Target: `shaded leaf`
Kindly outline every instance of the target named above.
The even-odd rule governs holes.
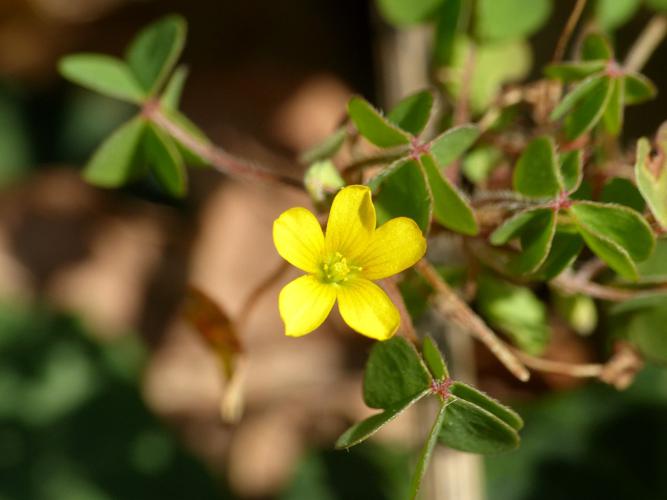
[[[657,94],[657,90],[653,82],[644,76],[638,73],[627,73],[624,77],[624,94],[625,104],[628,105],[638,104],[654,98]]]
[[[569,112],[583,99],[590,93],[595,91],[607,77],[603,75],[596,74],[587,78],[572,88],[572,89],[553,110],[550,116],[551,120],[557,120],[563,117]]]
[[[615,136],[619,134],[622,126],[624,106],[624,78],[611,78],[611,88],[605,111],[603,115],[603,123],[607,132]]]
[[[132,177],[136,157],[139,150],[139,145],[144,135],[147,125],[144,119],[140,117],[136,117],[123,125],[114,132],[100,145],[91,158],[85,168],[83,175],[86,181],[98,186],[112,188],[121,186]]]
[[[187,177],[183,160],[175,144],[170,137],[155,125],[149,124],[146,129],[145,136],[143,142],[145,158],[152,167],[157,178],[162,187],[171,195],[177,197],[182,197],[186,194],[187,188]]]
[[[663,363],[667,363],[667,333],[664,326],[667,325],[667,299],[663,296],[658,306],[643,310],[635,313],[627,323],[626,330],[629,339],[647,359]]]
[[[565,190],[569,193],[575,192],[579,187],[583,179],[582,154],[581,150],[576,150],[563,153],[560,156],[560,170],[561,176]]]
[[[431,18],[439,7],[443,2],[443,0],[377,0],[378,9],[383,17],[391,24],[398,26],[419,23]]]
[[[321,141],[301,154],[299,159],[303,163],[310,164],[319,161],[329,159],[336,155],[344,143],[347,136],[347,132],[345,127],[340,127]]]
[[[520,439],[516,430],[488,411],[464,399],[456,398],[446,406],[444,421],[438,437],[441,442],[451,448],[472,453],[491,454],[509,451],[518,447]]]
[[[500,330],[511,338],[514,343],[521,349],[531,354],[538,355],[543,352],[550,338],[550,330],[547,320],[546,309],[543,303],[528,288],[514,285],[486,274],[479,279],[476,301],[477,306],[481,314],[488,322],[492,326]]]
[[[429,148],[432,156],[436,160],[436,164],[441,167],[445,167],[449,165],[461,155],[476,141],[479,136],[479,130],[477,126],[469,124],[455,127],[446,131],[431,141]]]
[[[537,138],[530,142],[521,155],[515,167],[513,177],[513,186],[516,191],[528,197],[555,197],[561,192],[563,188],[558,165],[556,159],[555,146],[552,138],[545,136]]]
[[[480,37],[492,40],[515,39],[528,37],[539,29],[549,18],[552,8],[551,0],[532,0],[528,9],[523,0],[478,0],[477,7],[476,32]]]
[[[567,116],[564,124],[566,139],[573,140],[587,132],[597,124],[606,110],[613,88],[611,78],[605,76],[600,78],[596,83],[577,103],[572,113]]]
[[[125,62],[110,56],[83,53],[66,56],[59,61],[59,70],[62,75],[69,80],[84,87],[108,96],[133,103],[140,104],[146,98],[146,94]]]
[[[667,229],[667,160],[664,155],[667,148],[667,136],[663,142],[659,140],[658,145],[662,155],[652,159],[650,154],[651,150],[651,146],[648,140],[643,138],[638,141],[635,168],[635,176],[638,188],[644,198],[648,204],[651,211],[655,218],[662,227]],[[660,130],[667,130],[663,125]]]
[[[553,279],[573,263],[583,247],[583,242],[579,234],[575,232],[563,230],[559,227],[556,231],[551,245],[551,249],[546,259],[537,272],[535,276],[546,281]]]
[[[435,421],[419,456],[410,484],[410,499],[415,500],[418,494],[434,448],[438,438],[444,419],[448,402],[443,402],[437,415]]]
[[[188,69],[184,66],[179,66],[174,72],[167,83],[161,97],[160,101],[163,106],[169,109],[176,110],[179,108],[181,98],[183,90],[188,74]]]
[[[393,408],[415,398],[430,387],[431,377],[414,347],[401,337],[394,337],[386,341],[376,343],[372,349],[365,368],[363,389],[365,402],[369,407],[387,409]]]
[[[599,60],[611,60],[614,56],[612,48],[608,38],[600,33],[594,32],[590,32],[584,39],[581,48],[581,57],[584,61]]]
[[[432,205],[430,196],[423,171],[415,160],[399,160],[370,180],[369,185],[374,194],[374,202],[379,226],[380,225],[395,217],[404,216],[412,218],[424,233],[428,232],[431,218]]]
[[[448,371],[442,355],[436,343],[429,335],[424,337],[422,347],[422,354],[426,364],[434,378],[438,380],[442,380],[448,377]]]
[[[350,118],[362,136],[375,145],[385,148],[409,144],[410,138],[408,134],[400,129],[390,122],[384,117],[364,99],[360,97],[353,97],[348,104],[348,111]]]
[[[508,425],[516,430],[520,430],[524,424],[522,419],[518,413],[482,392],[471,386],[457,380],[450,388],[450,394],[474,404],[494,415]]]
[[[443,6],[439,9],[436,21],[433,54],[434,62],[439,66],[450,66],[454,52],[455,41],[458,29],[462,11],[463,0],[444,0]]]
[[[404,130],[415,136],[420,134],[428,122],[430,116],[433,103],[433,95],[431,91],[426,90],[415,93],[405,98],[394,107],[387,115],[388,120]]]
[[[185,41],[187,28],[186,21],[179,15],[169,15],[147,26],[134,38],[127,51],[126,56],[127,61],[141,85],[148,94],[153,94],[161,87],[176,63],[183,49]]]
[[[429,393],[429,391],[425,390],[411,398],[394,405],[382,412],[374,415],[352,426],[340,436],[336,442],[335,447],[338,449],[348,448],[362,442],[370,437],[385,425],[390,422],[410,406]]]
[[[443,177],[436,164],[434,159],[429,155],[422,155],[420,161],[423,167],[427,177],[431,192],[433,204],[433,210],[436,220],[445,227],[457,232],[468,235],[474,235],[478,233],[478,226],[472,209],[464,197],[448,180]]]
[[[189,120],[185,115],[174,109],[166,109],[163,111],[170,121],[174,123],[187,132],[191,136],[197,139],[200,144],[206,146],[211,144],[209,140],[199,127]],[[171,138],[176,142],[179,152],[187,165],[194,166],[209,166],[208,161],[203,158],[184,144],[176,137]]]
[[[589,248],[599,257],[609,265],[609,267],[623,277],[630,280],[636,280],[638,277],[636,266],[626,250],[622,247],[603,235],[593,231],[584,226],[580,226],[580,233]]]
[[[615,177],[608,180],[603,187],[600,197],[600,201],[606,203],[619,204],[631,208],[641,214],[644,210],[646,204],[641,194],[635,185],[629,179]]]

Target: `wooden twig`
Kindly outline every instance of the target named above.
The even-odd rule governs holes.
[[[667,284],[661,284],[650,288],[638,289],[624,288],[604,285],[585,279],[574,274],[570,271],[565,271],[556,278],[550,281],[550,284],[563,291],[570,294],[577,293],[588,295],[594,298],[616,302],[645,297],[667,292]]]
[[[667,34],[667,16],[663,15],[655,15],[648,23],[628,52],[624,64],[625,71],[640,71],[658,46]]]
[[[529,380],[530,374],[526,367],[511,350],[484,322],[449,286],[440,276],[430,263],[423,259],[415,265],[416,270],[424,277],[437,293],[436,306],[440,313],[461,329],[471,334],[486,346],[512,374],[522,381]]]

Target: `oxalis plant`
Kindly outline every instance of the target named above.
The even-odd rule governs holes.
[[[273,223],[273,239],[279,255],[305,273],[281,289],[278,307],[288,336],[299,337],[318,329],[337,302],[342,319],[355,331],[377,341],[370,351],[363,379],[363,401],[378,412],[348,429],[335,443],[346,449],[363,441],[421,399],[435,400],[438,410],[422,426],[429,429],[411,484],[410,497],[416,497],[435,444],[478,454],[506,452],[519,447],[522,419],[514,411],[451,375],[441,351],[450,335],[469,335],[481,341],[512,375],[525,383],[535,371],[598,379],[623,390],[647,361],[667,363],[667,343],[664,328],[667,317],[667,242],[661,237],[667,227],[667,127],[658,128],[654,138],[623,137],[624,108],[652,100],[657,89],[640,71],[667,32],[664,1],[577,0],[558,40],[552,59],[536,82],[520,83],[530,71],[530,48],[524,41],[548,20],[552,6],[550,0],[531,0],[529,9],[522,0],[380,0],[376,6],[387,21],[398,27],[423,23],[433,26],[431,81],[426,89],[410,94],[385,113],[360,96],[350,98],[345,123],[320,144],[300,156],[306,170],[303,180],[277,174],[272,169],[237,157],[214,145],[178,108],[187,73],[178,62],[185,40],[186,22],[179,16],[167,16],[144,29],[129,45],[123,60],[99,54],[77,54],[64,57],[59,66],[64,77],[89,89],[138,105],[138,115],[112,133],[98,148],[83,171],[86,181],[112,189],[149,177],[173,197],[187,196],[186,165],[211,167],[229,176],[284,184],[307,192],[318,215],[300,206],[286,211]],[[555,322],[566,326],[586,343],[595,337],[600,363],[579,364],[543,358]],[[619,57],[611,42],[615,31],[640,8],[656,12],[627,53]],[[231,335],[208,338],[224,362],[225,376],[232,378],[240,340]],[[204,302],[210,318],[219,316],[198,290],[189,299]],[[196,306],[187,312],[202,326],[203,321]],[[441,318],[438,328],[425,319],[431,314]]]

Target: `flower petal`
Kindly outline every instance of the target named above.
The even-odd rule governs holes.
[[[379,340],[385,340],[393,336],[400,324],[400,316],[396,307],[380,287],[368,280],[359,278],[348,282],[338,288],[339,309],[343,319],[352,329],[366,336]]]
[[[279,309],[281,317],[285,325],[285,332],[287,336],[299,337],[311,332],[322,324],[331,310],[336,298],[336,287],[323,283],[311,275],[304,275],[287,284],[281,291],[279,297]]]
[[[296,207],[283,212],[273,225],[273,236],[274,244],[280,256],[299,269],[311,273],[318,273],[324,247],[324,238],[321,226],[314,215],[307,209],[300,207]]]
[[[364,251],[369,243],[375,227],[376,221],[375,209],[371,200],[371,191],[367,186],[353,185],[341,189],[333,201],[327,226],[325,239],[327,252],[339,252],[348,259],[353,259]]]
[[[370,244],[361,256],[357,259],[356,264],[362,267],[362,274],[365,278],[373,280],[381,279],[398,273],[412,266],[425,255],[426,247],[426,241],[415,221],[406,217],[400,217],[389,220],[374,232]]]

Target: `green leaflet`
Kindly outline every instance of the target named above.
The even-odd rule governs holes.
[[[603,115],[603,123],[607,132],[614,136],[619,134],[623,123],[624,101],[624,78],[619,77],[617,78],[611,78],[611,87],[606,108]]]
[[[647,139],[643,138],[638,141],[635,168],[635,176],[638,188],[648,205],[655,218],[662,227],[667,229],[667,161],[663,159],[662,161],[658,163],[658,158],[652,159],[650,155],[651,145]],[[667,140],[660,140],[661,133],[659,132],[658,148],[664,153],[667,146]],[[661,131],[667,130],[663,125]]]
[[[433,104],[433,93],[427,89],[408,96],[396,105],[387,115],[387,119],[396,125],[401,129],[415,136],[420,134],[428,122],[430,117]]]
[[[625,104],[628,105],[638,104],[654,98],[657,94],[657,90],[654,84],[646,77],[638,73],[627,73],[624,77],[624,96]]]
[[[396,26],[400,26],[418,23],[428,20],[432,17],[443,2],[443,0],[377,0],[378,9],[382,16],[391,24]]]
[[[514,189],[525,196],[538,198],[545,197],[556,197],[563,189],[562,182],[556,156],[554,143],[552,138],[544,136],[537,138],[530,142],[521,155],[514,169],[513,182]]]
[[[176,145],[171,138],[154,124],[147,124],[146,131],[143,142],[144,154],[146,161],[152,166],[156,177],[162,187],[171,195],[177,197],[182,197],[186,194],[187,188],[187,178],[183,161]]]
[[[429,335],[423,338],[422,352],[423,358],[433,377],[437,380],[442,380],[448,377],[448,371],[444,360],[441,353],[434,340]]]
[[[440,135],[431,141],[429,148],[431,154],[435,160],[437,165],[441,167],[447,167],[466,151],[479,137],[479,130],[476,125],[468,124],[451,128]]]
[[[383,116],[365,100],[360,97],[353,97],[348,104],[348,113],[352,121],[357,128],[360,134],[373,144],[385,148],[410,144],[410,138],[408,134],[400,129]]]
[[[477,5],[476,33],[483,39],[498,40],[526,38],[539,29],[549,18],[552,8],[551,0],[531,0],[529,9],[523,0],[480,0]]]

